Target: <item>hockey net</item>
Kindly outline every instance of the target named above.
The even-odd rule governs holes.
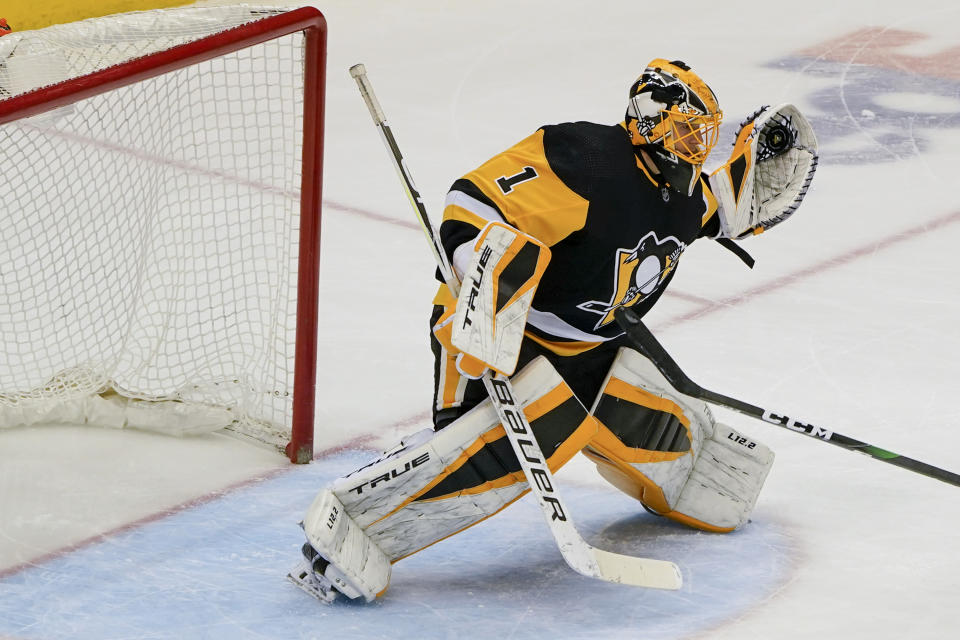
[[[236,6],[134,12],[0,37],[0,428],[45,423],[82,423],[157,430],[177,434],[222,429],[282,448],[294,462],[312,458],[320,189],[326,25],[318,10]]]

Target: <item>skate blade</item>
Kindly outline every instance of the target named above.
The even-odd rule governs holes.
[[[329,605],[338,597],[339,593],[333,589],[332,584],[323,584],[322,580],[316,577],[311,569],[310,565],[305,562],[298,565],[287,574],[287,579],[299,588],[324,604]]]

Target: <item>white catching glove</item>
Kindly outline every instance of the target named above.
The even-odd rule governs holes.
[[[785,220],[797,210],[809,187],[818,164],[818,143],[810,123],[794,105],[783,104],[774,108],[763,107],[745,121],[738,132],[730,160],[709,176],[710,186],[717,198],[721,233],[726,238],[739,239],[752,234],[758,234]]]

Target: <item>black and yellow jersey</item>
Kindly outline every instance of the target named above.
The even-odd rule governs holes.
[[[454,265],[464,269],[479,230],[492,220],[503,221],[547,244],[553,255],[536,293],[528,320],[527,335],[558,353],[574,353],[623,334],[612,313],[618,306],[629,306],[642,315],[653,306],[673,276],[682,253],[697,237],[717,235],[716,203],[703,176],[689,198],[658,183],[638,159],[623,126],[578,122],[545,126],[455,182],[449,192],[440,229],[441,243]]]

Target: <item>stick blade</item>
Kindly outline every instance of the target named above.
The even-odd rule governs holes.
[[[607,581],[641,587],[669,590],[677,590],[681,588],[683,583],[682,575],[678,567],[675,563],[667,561],[629,556],[609,552],[598,549],[593,549],[601,575],[595,576]]]
[[[683,583],[682,576],[678,566],[672,562],[620,554],[595,548],[579,537],[576,541],[565,540],[558,545],[564,559],[572,569],[584,576],[614,583],[646,588],[673,590],[681,589]]]

